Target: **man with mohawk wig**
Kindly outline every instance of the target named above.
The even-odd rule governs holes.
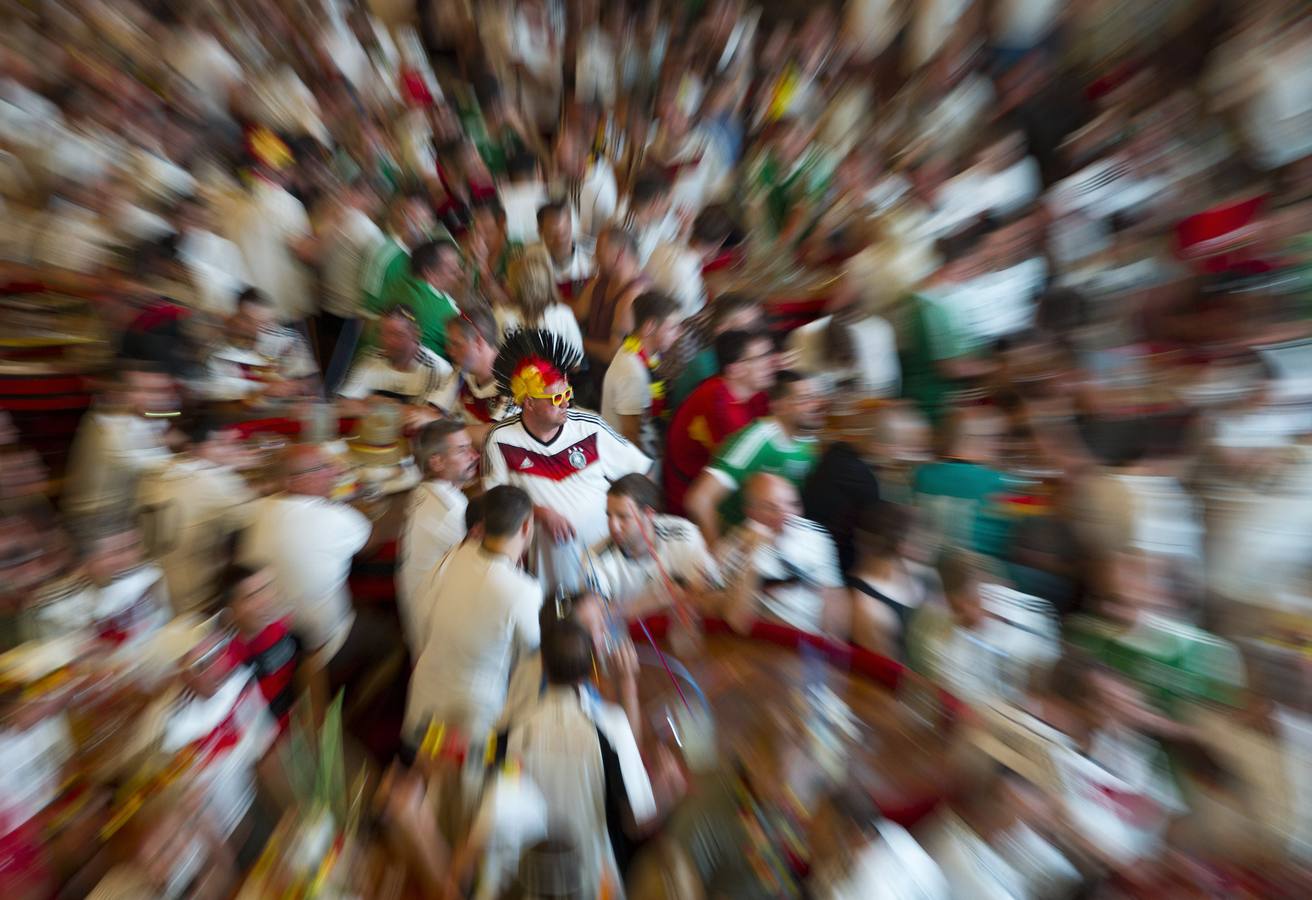
[[[578,591],[586,574],[578,570],[582,550],[607,536],[606,497],[611,483],[627,474],[648,472],[652,461],[592,411],[571,408],[570,373],[582,362],[579,352],[551,332],[525,329],[508,334],[493,368],[501,391],[522,409],[521,414],[494,427],[487,436],[482,467],[487,489],[504,483],[524,489],[533,500],[538,535],[531,555],[538,576],[547,591]]]

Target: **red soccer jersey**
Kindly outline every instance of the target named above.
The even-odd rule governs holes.
[[[726,438],[749,424],[755,419],[768,414],[768,398],[761,392],[743,401],[737,400],[721,376],[716,376],[699,385],[687,398],[676,412],[670,428],[663,466],[663,480],[667,513],[684,516],[684,497],[688,488]]]

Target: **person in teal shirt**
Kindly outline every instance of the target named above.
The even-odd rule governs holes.
[[[1011,524],[1004,507],[1005,495],[1016,486],[1011,477],[994,467],[997,443],[1006,429],[1005,418],[985,407],[968,407],[957,410],[945,424],[946,454],[938,461],[926,464],[917,470],[912,484],[916,505],[927,512],[930,525],[943,545],[966,548],[996,558],[1004,558],[1008,548]]]

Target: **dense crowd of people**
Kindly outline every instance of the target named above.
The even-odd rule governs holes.
[[[1312,875],[1312,18],[1299,0],[960,0],[750,4],[744,0],[189,0],[6,2],[0,62],[0,890],[7,897],[820,897],[1309,896]],[[884,667],[901,724],[859,722],[839,692],[807,688],[819,752],[798,753],[771,715],[793,688],[784,677],[750,687],[756,705],[707,738],[709,701],[688,671],[743,642],[783,636],[800,650]],[[895,822],[884,802],[897,777],[844,763],[864,732],[906,728],[943,754],[935,808]],[[86,383],[93,397],[66,441],[52,425]]]

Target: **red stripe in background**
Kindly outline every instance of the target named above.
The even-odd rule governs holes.
[[[508,472],[530,477],[539,477],[554,481],[563,481],[585,469],[598,460],[596,435],[593,434],[554,454],[543,454],[518,446],[497,442],[506,463]],[[570,455],[576,450],[583,455],[584,465],[578,468],[570,461]]]

